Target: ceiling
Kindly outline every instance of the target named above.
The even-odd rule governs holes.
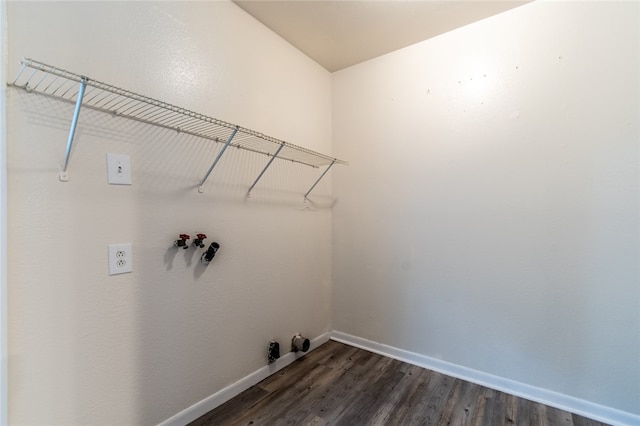
[[[531,0],[383,0],[326,0],[322,1],[294,0],[233,0],[236,4],[308,56],[331,72],[342,69],[444,33],[524,4]]]

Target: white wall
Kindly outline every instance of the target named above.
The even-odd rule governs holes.
[[[7,146],[6,141],[6,85],[1,85],[0,90],[0,361],[0,424],[8,424],[8,412],[7,408],[8,398],[8,379],[7,358],[8,354],[7,321],[8,316],[7,310],[7,220],[6,167]],[[7,39],[6,16],[6,4],[5,0],[0,0],[0,34],[2,38],[0,45],[0,82],[5,82],[7,71]]]
[[[536,2],[334,74],[333,109],[334,155],[351,160],[351,167],[334,171],[333,252],[333,328],[342,332],[626,412],[640,415],[639,173],[639,6],[637,2]]]
[[[208,181],[203,195],[195,189],[221,146],[83,109],[69,168],[70,183],[59,183],[57,175],[63,157],[72,106],[10,88],[8,94],[9,311],[10,425],[157,424],[266,364],[266,344],[272,337],[279,340],[285,353],[292,335],[299,331],[312,338],[330,330],[331,218],[331,178],[318,184],[306,209],[301,197],[322,171],[276,160],[248,200],[243,195],[269,158],[235,150],[227,153]],[[331,75],[229,2],[44,2],[8,2],[10,78],[16,74],[20,57],[26,56],[253,129],[324,153],[331,150]],[[170,246],[179,233],[205,232],[222,247],[207,269],[198,264],[199,250],[179,251]],[[106,185],[106,152],[130,154],[133,167],[133,187]],[[133,242],[134,273],[107,277],[107,244]]]
[[[349,168],[334,167],[333,311],[331,315],[331,176],[327,176],[313,192],[314,204],[302,205],[300,196],[318,176],[318,170],[276,162],[247,201],[243,194],[267,159],[238,151],[227,153],[201,195],[194,188],[220,147],[83,110],[67,183],[57,182],[71,112],[69,105],[8,89],[8,156],[10,424],[156,424],[264,365],[265,342],[274,337],[285,343],[298,330],[312,337],[334,329],[636,414],[640,397],[640,309],[638,229],[638,3],[535,3],[333,75],[333,154],[353,162]],[[8,3],[10,77],[22,55],[31,57],[324,152],[331,152],[331,75],[229,3],[30,3]],[[205,231],[223,247],[209,268],[198,267],[196,251],[178,252],[169,247],[178,232]],[[131,154],[135,184],[129,188],[106,186],[104,158],[107,152]],[[134,242],[134,274],[115,277],[106,276],[106,244],[126,241]]]

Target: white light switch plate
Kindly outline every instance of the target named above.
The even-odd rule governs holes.
[[[107,153],[107,175],[109,184],[118,185],[132,185],[131,168],[131,163],[129,155]]]
[[[108,250],[109,275],[123,274],[132,272],[132,243],[123,243],[121,244],[109,244]]]

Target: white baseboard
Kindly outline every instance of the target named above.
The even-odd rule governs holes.
[[[405,350],[351,335],[337,331],[331,331],[331,339],[346,344],[434,371],[500,391],[606,423],[617,426],[623,426],[640,425],[640,416],[590,402],[523,383],[507,379]]]
[[[277,361],[273,363],[260,368],[234,383],[224,388],[180,412],[159,424],[158,426],[183,426],[195,420],[224,403],[285,367],[305,354],[301,353],[288,352],[280,357]],[[313,350],[330,339],[330,333],[327,332],[311,340],[310,348],[308,352]]]

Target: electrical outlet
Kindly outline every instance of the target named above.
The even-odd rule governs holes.
[[[129,155],[117,154],[113,154],[107,153],[107,175],[109,184],[118,185],[132,185],[131,168],[131,163]]]
[[[132,243],[124,243],[122,244],[109,244],[108,250],[109,275],[113,275],[132,272]]]

